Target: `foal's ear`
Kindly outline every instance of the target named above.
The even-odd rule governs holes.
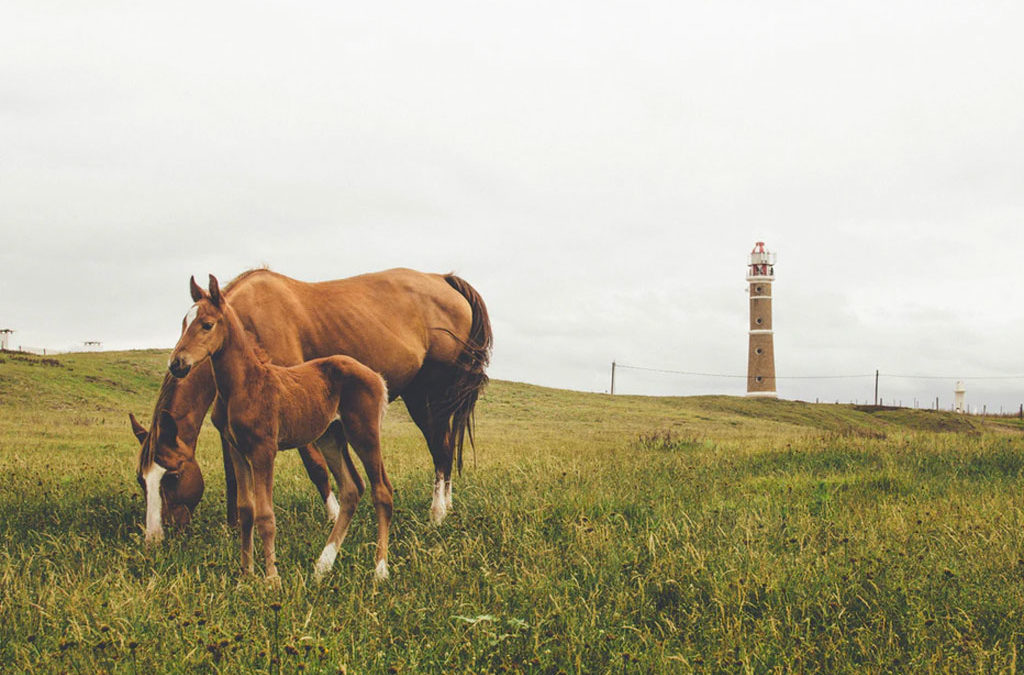
[[[190,279],[190,290],[191,296],[194,302],[199,302],[203,298],[204,294],[203,290],[199,287],[194,278],[193,275]]]
[[[214,275],[210,274],[209,277],[209,293],[212,303],[216,306],[220,306],[222,297],[218,281]]]
[[[158,424],[159,432],[158,441],[163,445],[168,445],[175,446],[177,443],[177,435],[178,431],[176,422],[167,410],[161,410]]]
[[[133,432],[140,443],[143,442],[148,434],[148,430],[141,425],[135,417],[130,411],[129,416]]]

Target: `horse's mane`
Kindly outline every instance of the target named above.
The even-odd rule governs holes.
[[[180,380],[169,373],[165,373],[154,409],[146,442],[142,444],[139,461],[139,468],[140,472],[145,470],[153,464],[155,460],[156,444],[153,439],[159,438],[159,420],[161,412],[170,410],[171,402],[179,384]]]
[[[223,293],[228,293],[235,285],[256,274],[264,272],[271,272],[272,274],[276,274],[270,269],[269,265],[264,265],[244,271],[235,277],[226,284],[223,289]]]

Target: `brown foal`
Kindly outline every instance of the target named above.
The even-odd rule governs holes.
[[[237,503],[241,532],[241,563],[244,573],[253,573],[253,525],[257,526],[262,541],[267,578],[277,577],[274,545],[276,528],[273,507],[273,469],[277,451],[317,442],[339,487],[340,512],[314,571],[318,580],[331,569],[364,488],[346,448],[350,443],[361,460],[370,483],[378,527],[375,574],[379,580],[388,577],[387,558],[388,535],[393,509],[393,490],[385,472],[380,447],[381,420],[389,397],[382,377],[353,358],[341,355],[315,359],[290,367],[277,366],[266,360],[246,333],[240,319],[221,292],[216,277],[210,276],[208,293],[190,279],[191,294],[195,304],[189,314],[189,322],[171,355],[168,369],[174,377],[183,378],[191,368],[209,358],[220,404],[226,412],[225,433],[237,483]]]

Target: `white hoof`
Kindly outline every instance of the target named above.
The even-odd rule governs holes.
[[[314,569],[314,581],[320,583],[333,566],[337,555],[337,547],[332,543],[328,543],[315,564]]]
[[[430,513],[430,517],[431,523],[435,526],[440,526],[444,520],[447,514],[447,512],[443,504],[435,504],[431,506]]]
[[[434,486],[430,511],[430,516],[432,524],[436,526],[441,525],[447,514],[447,510],[443,480],[438,480]]]
[[[374,574],[377,581],[382,581],[388,579],[389,575],[389,572],[386,559],[382,559],[377,563]]]

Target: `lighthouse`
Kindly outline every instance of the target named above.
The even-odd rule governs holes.
[[[772,287],[774,279],[775,254],[768,251],[763,242],[757,242],[751,254],[746,278],[749,284],[750,315],[747,382],[747,397],[777,397],[773,341],[772,312]]]

